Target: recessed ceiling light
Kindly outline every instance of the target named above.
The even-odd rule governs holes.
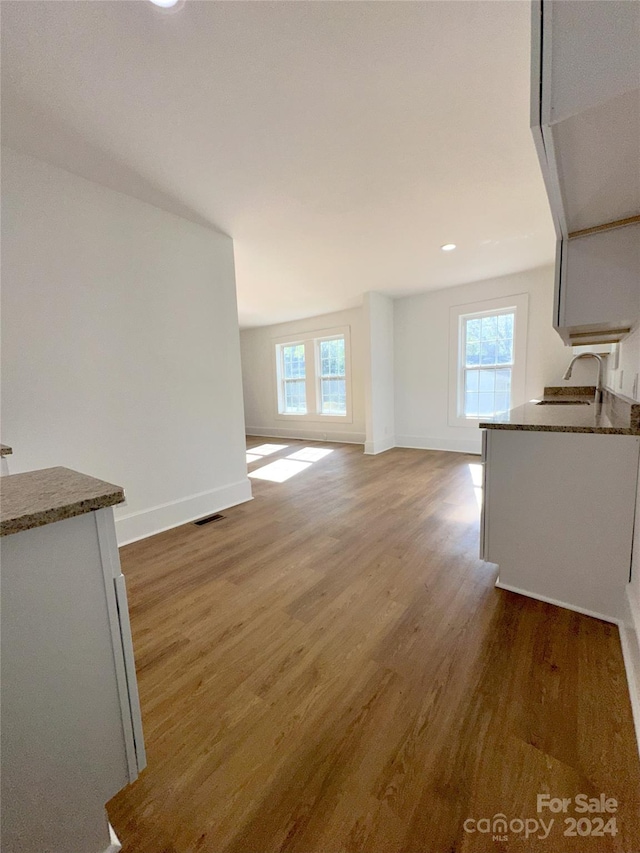
[[[448,244],[445,244],[440,247],[442,251],[448,252],[453,250],[456,249],[456,244],[450,243],[446,243]]]
[[[150,0],[153,4],[159,7],[164,8],[170,8],[176,5],[180,0]]]

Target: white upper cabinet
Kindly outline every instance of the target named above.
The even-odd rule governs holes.
[[[532,62],[531,123],[559,241],[554,324],[566,343],[587,343],[618,339],[637,324],[640,317],[640,229],[633,221],[640,219],[640,3],[626,0],[543,0],[532,4]],[[619,234],[599,229],[618,224]]]
[[[582,230],[634,216],[640,212],[640,88],[619,95],[609,101],[549,127],[547,133],[551,136],[565,222],[569,234]]]
[[[609,342],[624,337],[634,325],[634,318],[640,317],[640,223],[585,235],[564,241],[563,262],[558,288],[560,297],[558,327],[567,343],[573,344]]]
[[[542,124],[555,124],[613,99],[640,86],[640,3],[624,0],[561,0],[557,2],[545,0],[542,4],[542,34],[544,55],[543,66],[541,114]]]

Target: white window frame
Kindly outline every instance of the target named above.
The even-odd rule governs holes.
[[[286,380],[283,374],[283,349],[287,347],[304,345],[305,365],[305,395],[307,410],[309,409],[308,388],[308,379],[309,369],[307,348],[304,339],[299,340],[287,340],[286,342],[278,343],[275,348],[276,354],[277,391],[278,397],[278,412],[287,417],[295,416],[298,417],[304,417],[303,413],[293,412],[280,412],[284,408],[285,400],[285,386],[288,381],[300,381],[299,379],[295,380]]]
[[[316,330],[272,338],[273,366],[272,375],[274,380],[275,419],[285,421],[329,422],[352,423],[351,365],[350,326]],[[345,373],[346,415],[322,414],[320,410],[321,400],[320,384],[321,380],[320,370],[319,343],[324,340],[334,339],[344,337],[345,347]],[[281,353],[282,346],[303,344],[305,349],[305,373],[307,414],[283,412],[283,385]]]
[[[511,367],[511,397],[510,408],[514,408],[526,402],[526,367],[528,316],[528,293],[522,293],[450,307],[449,390],[449,403],[448,422],[450,426],[473,428],[477,426],[478,422],[491,420],[490,416],[464,416],[464,366],[463,359],[465,342],[463,337],[464,321],[470,317],[510,313],[514,313],[514,358]]]

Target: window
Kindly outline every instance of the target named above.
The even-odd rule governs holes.
[[[320,383],[320,410],[321,414],[346,415],[346,382],[345,341],[344,336],[317,341]]]
[[[337,419],[351,423],[350,402],[349,350],[349,327],[308,333],[302,340],[279,340],[275,342],[277,394],[277,417],[285,419],[325,420]]]
[[[281,362],[281,372],[283,387],[283,413],[306,413],[306,383],[305,350],[304,344],[291,344],[280,347]]]
[[[514,335],[515,313],[507,309],[504,313],[488,315],[467,315],[462,318],[462,340],[463,352],[462,365],[464,393],[462,414],[466,417],[488,417],[507,412],[511,407],[511,381],[514,362]]]
[[[450,329],[451,343],[449,424],[470,426],[470,421],[493,418],[504,414],[524,401],[527,314],[528,294],[519,295],[451,308]]]

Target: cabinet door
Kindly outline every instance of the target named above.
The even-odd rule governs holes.
[[[128,704],[126,708],[130,714],[135,754],[135,774],[130,774],[134,777],[146,767],[146,753],[145,749],[138,687],[129,615],[125,576],[121,573],[114,580],[114,584],[118,608],[120,631],[128,690]]]
[[[531,66],[530,121],[554,216],[562,215],[563,202],[567,202],[576,182],[586,181],[578,205],[565,212],[570,232],[626,217],[638,212],[638,204],[612,199],[613,205],[604,203],[602,196],[611,191],[611,184],[625,196],[637,187],[637,137],[640,83],[640,51],[638,47],[640,28],[640,3],[623,0],[560,2],[553,0],[533,0],[531,22]],[[596,221],[578,222],[591,206],[602,214]],[[561,128],[558,134],[550,132],[552,128]],[[558,181],[563,186],[560,198]],[[597,185],[602,176],[606,182]]]
[[[562,326],[571,328],[595,325],[610,328],[632,326],[640,315],[640,223],[572,239],[565,241],[563,250],[567,257],[562,264],[561,292]]]
[[[488,458],[488,487],[486,495],[487,559],[499,565],[501,586],[555,603],[614,619],[621,617],[630,568],[640,439],[633,436],[606,435],[509,430],[492,430]]]
[[[565,120],[578,113],[592,108],[637,87],[640,74],[640,54],[638,50],[638,33],[640,29],[640,4],[621,0],[569,2],[551,2],[545,0],[541,5],[543,38],[542,93],[541,117],[543,124],[554,124]]]
[[[104,579],[107,604],[121,710],[122,724],[129,774],[129,782],[133,782],[146,766],[146,759],[132,639],[129,616],[125,580],[121,570],[112,507],[94,513]]]
[[[54,850],[58,853],[104,850],[108,840],[103,805],[129,782],[116,669],[94,513],[88,513],[2,538],[2,850],[39,851]]]
[[[489,434],[489,430],[483,428],[482,433],[482,449],[481,453],[482,477],[482,500],[480,520],[480,531],[479,554],[480,559],[484,560],[488,560],[487,529],[487,514],[486,510],[488,483],[487,474],[488,467],[487,462],[488,456]]]

